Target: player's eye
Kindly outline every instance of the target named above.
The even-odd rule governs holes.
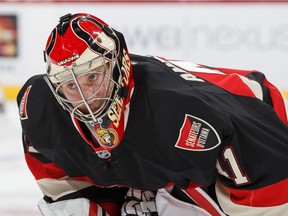
[[[76,83],[71,83],[73,82],[67,84],[67,88],[69,88],[71,90],[78,88],[77,87]]]
[[[97,80],[98,76],[97,74],[93,73],[94,74],[90,74],[88,78],[89,78],[90,81],[94,81]]]

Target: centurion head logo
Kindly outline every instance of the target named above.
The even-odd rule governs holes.
[[[175,147],[185,150],[192,151],[205,151],[213,149],[217,147],[221,142],[220,138],[217,132],[210,124],[203,120],[197,117],[187,114],[186,114],[181,128],[179,134],[178,139],[175,145]]]
[[[104,129],[99,128],[95,130],[98,137],[99,144],[102,146],[111,148],[115,147],[115,146],[118,142],[118,137],[117,132],[113,129],[112,128]]]

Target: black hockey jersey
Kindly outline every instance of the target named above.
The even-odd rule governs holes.
[[[188,62],[167,60],[159,57],[147,57],[131,55],[135,85],[131,99],[125,132],[120,144],[111,151],[112,156],[108,159],[100,159],[91,146],[86,143],[90,135],[84,124],[72,118],[58,103],[41,75],[35,76],[28,80],[18,95],[19,110],[23,132],[23,140],[27,162],[44,194],[55,200],[61,198],[64,194],[93,185],[100,187],[124,186],[145,190],[155,190],[173,184],[183,189],[188,188],[191,184],[207,186],[215,184],[215,198],[226,214],[235,215],[240,212],[250,215],[255,215],[270,211],[271,215],[287,213],[288,175],[288,141],[287,110],[284,98],[278,90],[268,82],[262,73],[255,71],[214,68]],[[65,187],[57,184],[60,180],[69,182]]]

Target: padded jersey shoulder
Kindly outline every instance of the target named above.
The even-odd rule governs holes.
[[[27,81],[23,86],[19,92],[17,98],[17,102],[19,109],[20,118],[23,120],[29,119],[29,118],[41,113],[45,111],[45,107],[53,105],[54,106],[58,106],[58,104],[53,94],[44,79],[44,74],[40,74],[42,75],[36,75],[27,80]]]
[[[44,74],[37,74],[39,75],[35,75],[29,78],[21,88],[17,96],[17,103],[19,107],[21,100],[23,96],[27,90],[27,88],[31,88],[34,83],[41,82],[45,82],[44,79]]]
[[[72,134],[76,133],[70,116],[68,112],[64,110],[60,104],[57,101],[49,87],[44,79],[44,75],[37,75],[30,78],[24,85],[17,96],[17,100],[23,133],[37,150],[44,149],[51,149],[57,145],[61,145],[65,144],[63,141]]]

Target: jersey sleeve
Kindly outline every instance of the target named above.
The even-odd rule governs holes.
[[[59,207],[60,203],[64,203],[61,208],[64,211],[71,211],[71,209],[65,209],[65,207],[70,208],[66,203],[72,202],[68,200],[90,200],[87,202],[89,215],[108,215],[102,211],[108,212],[110,216],[117,215],[120,211],[122,200],[118,196],[127,189],[121,188],[98,188],[84,178],[71,178],[58,166],[47,159],[32,146],[27,138],[23,134],[23,140],[25,159],[28,166],[44,196],[42,203],[45,202],[50,208],[54,208],[53,203],[58,202],[57,206]]]
[[[273,108],[275,112],[260,116],[243,117],[240,115],[229,116],[233,127],[233,132],[226,141],[223,148],[218,157],[217,164],[217,170],[221,174],[215,185],[217,199],[223,209],[230,215],[236,215],[240,214],[247,215],[283,215],[288,211],[287,198],[288,185],[286,168],[287,160],[287,145],[288,141],[287,132],[287,101],[279,89],[268,81],[264,74],[258,71],[245,71],[217,68],[221,71],[227,74],[236,74],[242,81],[245,86],[254,94],[248,95],[257,98],[261,100]],[[238,95],[248,96],[240,91]],[[257,111],[257,105],[253,108]],[[262,110],[258,110],[260,114]]]
[[[27,164],[37,183],[43,194],[51,199],[51,201],[55,201],[68,194],[89,187],[93,185],[86,181],[77,181],[72,179],[68,177],[64,171],[59,167],[49,160],[35,149],[30,143],[27,137],[23,133],[23,142],[25,158]]]
[[[37,108],[37,97],[32,97],[29,96],[32,91],[34,95],[39,90],[36,86],[46,85],[42,80],[39,84],[39,80],[44,78],[40,76],[33,77],[23,86],[18,95],[17,100],[22,129],[22,141],[24,150],[25,160],[39,187],[44,196],[44,201],[49,204],[74,199],[81,199],[83,198],[89,200],[90,207],[96,208],[98,205],[111,215],[117,215],[117,212],[120,212],[123,197],[126,192],[126,188],[110,187],[112,188],[102,188],[95,185],[93,183],[89,178],[85,176],[71,177],[60,167],[53,162],[53,147],[50,151],[45,145],[45,152],[42,148],[38,149],[39,145],[41,148],[41,143],[35,143],[35,136],[40,134],[34,124],[35,119],[41,122],[41,120],[33,110],[29,110],[29,104],[34,103],[33,109]],[[44,97],[47,95],[39,95],[39,97]],[[43,107],[39,106],[39,110]],[[34,101],[31,101],[31,97]],[[42,139],[48,139],[46,137]],[[99,215],[95,213],[94,215]]]

